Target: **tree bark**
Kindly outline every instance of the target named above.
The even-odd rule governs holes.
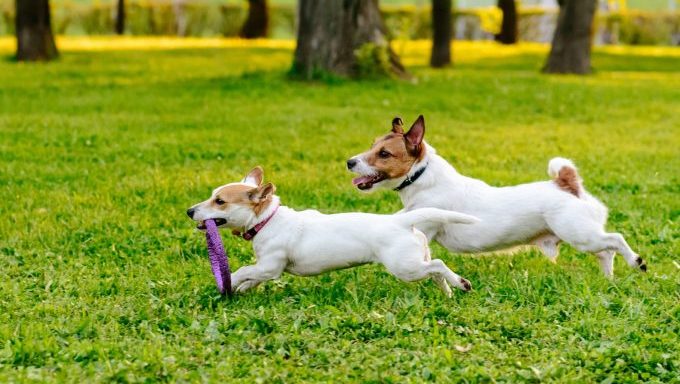
[[[260,38],[267,37],[268,31],[269,18],[267,0],[248,0],[249,5],[248,16],[242,28],[240,36],[247,39]]]
[[[115,23],[115,30],[116,34],[121,35],[125,34],[125,20],[126,16],[125,7],[125,0],[117,0],[117,7]]]
[[[587,74],[592,71],[590,59],[591,55],[591,35],[597,0],[561,0],[557,24],[549,56],[543,70],[547,73],[562,73]]]
[[[51,27],[50,12],[48,0],[16,0],[16,16],[17,60],[24,61],[48,61],[56,58],[58,54]]]
[[[433,42],[430,63],[431,66],[437,68],[446,66],[451,63],[451,53],[450,49],[452,25],[452,0],[432,0],[432,16]]]
[[[298,0],[298,33],[293,65],[293,72],[305,79],[313,79],[323,72],[350,77],[360,74],[361,70],[356,51],[370,43],[377,49],[385,53],[386,69],[389,73],[404,77],[408,76],[397,55],[390,49],[377,0]]]
[[[188,20],[187,20],[185,0],[172,0],[173,11],[175,16],[175,27],[177,35],[183,37],[187,35]]]
[[[500,33],[495,36],[495,40],[503,44],[515,44],[518,40],[518,25],[516,4],[515,0],[498,0],[497,5],[502,12],[502,20]]]

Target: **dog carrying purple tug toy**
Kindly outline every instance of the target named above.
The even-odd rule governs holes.
[[[217,227],[214,220],[205,220],[204,224],[206,228],[206,235],[207,245],[212,271],[214,275],[217,287],[219,291],[222,295],[227,294],[232,297],[231,275],[230,271],[227,254],[225,250]]]

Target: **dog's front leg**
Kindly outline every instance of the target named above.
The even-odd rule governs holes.
[[[243,292],[256,286],[265,281],[275,279],[279,277],[285,268],[287,264],[285,253],[281,252],[280,254],[263,257],[254,265],[245,266],[236,271],[232,276],[232,290],[239,292]]]
[[[245,266],[240,268],[231,275],[232,292],[234,291],[248,278],[246,277],[250,275],[250,271],[254,265]]]

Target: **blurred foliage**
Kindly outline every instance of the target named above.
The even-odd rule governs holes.
[[[127,3],[127,34],[139,35],[227,36],[236,37],[247,15],[247,5],[245,1],[237,3],[187,2],[179,7],[168,1],[138,0]],[[680,39],[680,12],[649,12],[624,9],[620,11],[598,14],[596,23],[601,37],[598,41],[610,43],[659,45],[677,44]],[[58,34],[81,35],[104,35],[113,33],[115,11],[113,2],[88,4],[77,2],[60,2],[53,5],[53,27]],[[401,39],[429,39],[431,35],[430,7],[426,6],[404,5],[383,5],[381,7],[390,37]],[[490,39],[499,30],[502,17],[501,12],[495,7],[457,9],[453,11],[453,32],[457,39],[476,40]],[[526,7],[519,10],[518,26],[521,41],[550,41],[556,17],[555,11]],[[295,38],[295,6],[291,4],[270,4],[271,38]],[[13,34],[14,18],[13,0],[0,0],[0,34]]]
[[[391,66],[389,56],[388,47],[370,43],[366,43],[356,50],[355,54],[358,76],[362,78],[374,78],[387,77],[391,76]]]
[[[600,18],[599,21],[606,23],[614,28],[618,23],[619,33],[619,41],[627,44],[638,45],[658,45],[666,42],[664,39],[671,35],[676,37],[676,46],[680,41],[680,13],[653,13],[637,11],[628,11],[612,15],[613,16],[604,19]]]

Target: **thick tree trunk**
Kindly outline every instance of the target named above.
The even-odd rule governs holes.
[[[47,61],[56,58],[58,54],[51,27],[50,12],[48,0],[16,0],[16,26],[17,48],[17,59],[21,61]]]
[[[117,3],[116,15],[115,24],[115,30],[116,34],[121,35],[125,34],[125,19],[126,15],[125,8],[125,0],[118,0]]]
[[[592,71],[590,59],[591,53],[591,35],[594,16],[596,10],[597,0],[561,0],[557,25],[553,39],[551,50],[543,71],[547,73],[563,73],[586,74]]]
[[[343,76],[356,76],[367,63],[357,59],[357,51],[366,47],[374,51],[377,63],[384,66],[386,71],[403,77],[408,76],[397,56],[390,48],[378,6],[377,0],[298,0],[298,33],[293,65],[293,72],[305,79],[311,79],[324,72]]]
[[[497,5],[502,12],[502,21],[500,33],[495,36],[495,40],[503,44],[515,44],[518,40],[518,25],[516,4],[515,0],[498,0]]]
[[[452,11],[451,13],[452,4],[452,0],[432,0],[432,15],[433,41],[430,64],[434,68],[448,66],[451,62],[451,54],[450,49],[452,25]]]
[[[263,38],[267,36],[268,32],[269,16],[268,11],[267,0],[248,0],[249,6],[248,15],[246,21],[243,26],[240,35],[241,37],[249,39],[256,38]]]

